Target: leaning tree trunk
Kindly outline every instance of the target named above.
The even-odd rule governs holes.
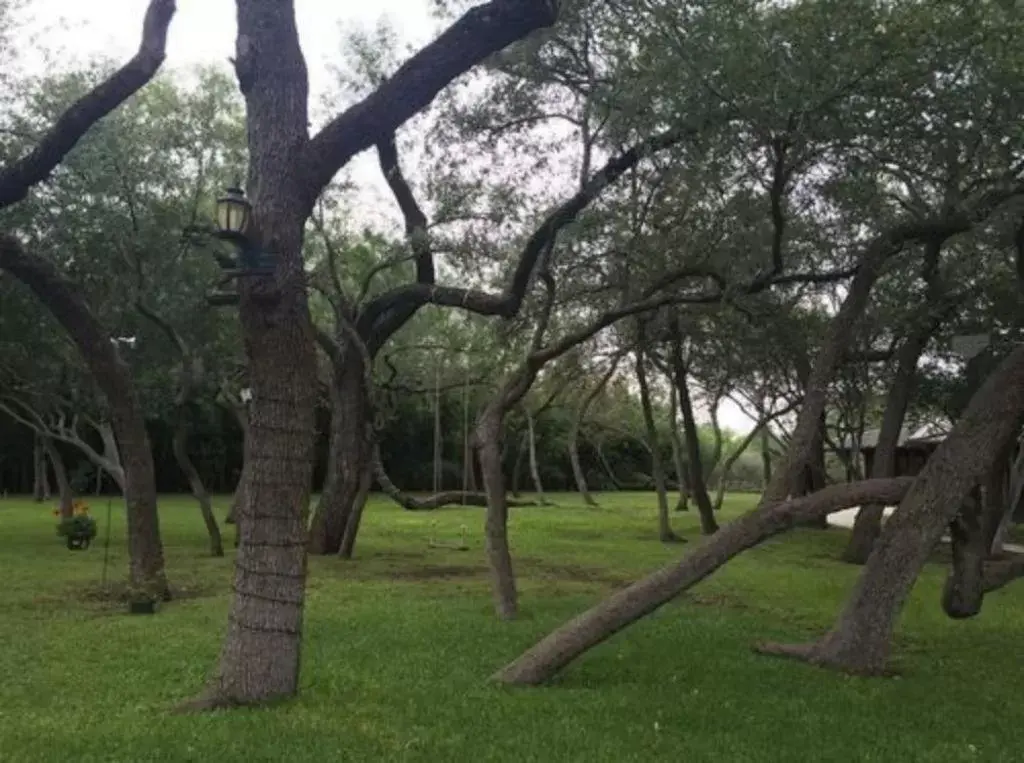
[[[172,447],[174,458],[188,482],[192,493],[199,505],[200,511],[208,534],[211,556],[222,557],[224,553],[222,538],[213,510],[210,496],[196,467],[189,456],[187,445],[188,433],[187,408],[182,404],[176,414],[177,418],[172,438]]]
[[[872,480],[830,486],[819,493],[761,507],[746,514],[722,528],[720,532],[706,537],[684,558],[619,591],[554,631],[493,676],[496,680],[512,684],[539,684],[549,679],[579,656],[642,617],[653,612],[682,592],[703,580],[740,553],[777,534],[792,528],[798,522],[844,509],[869,500],[898,501],[911,486],[913,478],[905,477],[886,480]]]
[[[739,553],[792,526],[797,521],[813,519],[841,509],[871,501],[889,503],[899,501],[913,482],[908,478],[830,486],[816,494],[793,500],[786,500],[792,485],[807,463],[825,403],[827,387],[869,298],[871,289],[890,250],[888,240],[875,244],[863,259],[842,306],[831,326],[829,336],[817,357],[784,466],[777,471],[757,507],[707,538],[678,564],[670,565],[622,590],[550,634],[495,676],[504,682],[530,684],[543,682],[584,652],[645,615],[651,613],[688,588],[702,580]]]
[[[41,442],[47,457],[53,469],[58,489],[60,504],[60,514],[63,519],[73,516],[74,497],[63,459],[58,449],[52,439],[48,437],[42,437]]]
[[[346,352],[340,363],[334,363],[330,392],[331,408],[331,423],[327,471],[322,494],[313,518],[310,534],[310,552],[316,554],[339,554],[341,550],[352,513],[360,513],[367,497],[372,476],[372,456],[370,411],[363,380],[364,372],[362,359],[356,352]],[[357,520],[353,526],[354,533],[358,529],[359,524]],[[352,546],[356,538],[352,535]]]
[[[678,337],[672,343],[672,367],[684,429],[684,433],[688,455],[688,464],[689,488],[696,503],[700,517],[702,534],[709,535],[714,533],[719,529],[705,480],[698,431],[688,386],[687,371],[682,356],[680,341]]]
[[[49,262],[26,253],[15,239],[0,235],[0,266],[28,286],[50,311],[73,340],[107,404],[121,457],[126,507],[131,589],[136,595],[169,600],[170,591],[165,574],[162,542],[160,536],[154,466],[142,408],[127,365],[117,351],[116,346],[86,303],[80,289],[70,282]]]
[[[517,614],[517,591],[511,554],[508,542],[508,506],[505,488],[500,443],[502,420],[501,408],[493,403],[485,407],[479,418],[474,433],[474,442],[482,472],[483,481],[488,498],[488,503],[485,524],[485,538],[486,550],[492,577],[492,587],[495,610],[499,618],[505,620],[514,619]]]
[[[825,410],[829,386],[852,338],[857,324],[867,306],[872,289],[881,272],[882,267],[892,251],[892,245],[884,238],[872,244],[861,260],[859,269],[851,282],[846,296],[837,314],[830,324],[828,333],[814,361],[805,385],[803,403],[798,419],[781,464],[762,495],[761,504],[769,504],[784,500],[812,460],[816,442],[821,435],[821,418]]]
[[[1024,347],[1017,347],[979,389],[947,439],[940,444],[882,532],[850,598],[832,629],[818,641],[808,645],[769,645],[763,648],[767,652],[800,658],[815,664],[863,674],[878,674],[886,671],[892,634],[902,607],[928,556],[978,481],[990,471],[997,457],[1019,431],[1024,412]]]
[[[635,372],[640,395],[641,407],[651,458],[651,469],[657,498],[658,512],[659,538],[662,542],[677,542],[681,540],[674,532],[671,526],[665,475],[661,457],[645,365],[645,353],[638,347],[635,357]]]

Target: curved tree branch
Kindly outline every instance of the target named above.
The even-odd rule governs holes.
[[[0,170],[0,209],[24,199],[31,187],[46,180],[53,170],[91,127],[111,112],[152,79],[164,61],[167,33],[176,8],[175,0],[151,0],[144,18],[142,40],[137,53],[128,62],[68,108],[38,143],[32,151],[6,168]]]
[[[492,0],[469,10],[436,39],[407,61],[368,96],[329,122],[307,145],[303,159],[308,198],[315,199],[337,173],[353,156],[385,139],[409,119],[429,105],[438,93],[452,81],[490,56],[538,29],[551,26],[557,18],[559,7],[557,0]]]

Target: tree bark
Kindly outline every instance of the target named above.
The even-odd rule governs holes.
[[[640,395],[641,407],[651,458],[651,469],[657,498],[658,512],[659,539],[663,542],[677,542],[681,540],[674,532],[671,526],[666,483],[658,440],[645,364],[645,354],[640,344],[635,353],[635,372]],[[642,337],[643,328],[639,327],[639,332]]]
[[[169,600],[170,592],[164,570],[163,550],[160,536],[154,468],[148,435],[141,406],[128,369],[110,338],[85,301],[80,288],[68,280],[49,262],[25,252],[13,237],[0,235],[0,265],[30,288],[69,334],[82,356],[107,403],[120,454],[124,480],[123,489],[126,505],[131,587],[138,595]]]
[[[1024,413],[1024,346],[1014,349],[973,396],[968,408],[947,439],[941,443],[882,532],[856,586],[833,628],[815,643],[803,645],[766,645],[765,651],[855,673],[878,674],[886,670],[895,623],[908,594],[928,556],[978,481],[991,469],[997,456],[1018,433]]]
[[[488,504],[485,522],[485,537],[486,551],[491,572],[494,605],[497,616],[504,620],[514,619],[517,614],[517,594],[514,570],[508,542],[507,526],[508,520],[508,509],[500,449],[501,412],[492,403],[485,408],[477,422],[474,434],[474,444],[481,467],[483,481],[488,498]]]
[[[495,680],[511,684],[539,684],[549,679],[579,656],[632,623],[656,610],[679,594],[700,582],[737,555],[772,536],[790,529],[799,521],[830,513],[871,500],[897,503],[910,488],[913,478],[896,478],[888,480],[871,480],[830,486],[815,494],[757,508],[725,526],[719,533],[704,538],[684,558],[621,590],[554,631],[493,676]]]
[[[60,504],[60,514],[63,519],[73,516],[74,497],[63,459],[58,449],[52,439],[42,436],[41,442],[47,457],[52,465],[58,489]]]
[[[671,363],[683,424],[688,457],[689,488],[696,503],[700,517],[702,534],[707,535],[715,533],[719,529],[705,481],[699,435],[688,387],[688,374],[682,353],[681,338],[677,325],[676,334],[671,343]]]

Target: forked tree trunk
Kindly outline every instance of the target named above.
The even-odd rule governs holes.
[[[894,626],[904,603],[928,556],[978,481],[990,471],[997,457],[1018,433],[1024,413],[1024,347],[1017,347],[979,389],[949,436],[940,444],[885,527],[851,595],[833,628],[817,642],[805,645],[769,645],[764,648],[769,653],[795,657],[817,664],[856,673],[877,674],[886,671]]]
[[[524,411],[527,422],[527,427],[529,466],[531,478],[537,498],[535,502],[539,505],[546,505],[544,490],[540,474],[539,467],[536,443],[536,430],[533,416],[527,407],[524,405]]]
[[[208,534],[211,556],[222,557],[224,552],[220,530],[213,512],[210,496],[197,469],[189,456],[187,445],[188,433],[187,408],[182,405],[176,414],[177,418],[172,438],[172,449],[176,462],[188,481],[192,493],[199,505],[200,511]]]
[[[372,451],[368,400],[366,400],[363,378],[363,364],[355,351],[344,354],[344,364],[334,363],[330,392],[331,408],[331,422],[327,468],[323,491],[314,515],[310,532],[310,553],[325,555],[340,554],[351,514],[362,508],[372,479]],[[358,530],[358,521],[353,527]]]
[[[73,516],[74,497],[63,459],[52,438],[42,437],[41,442],[47,457],[53,468],[60,502],[60,514],[63,519]]]
[[[690,491],[696,503],[700,517],[702,534],[707,535],[713,534],[719,529],[705,481],[699,435],[688,387],[687,371],[682,354],[681,339],[677,336],[672,343],[671,354],[672,369],[684,428],[685,441],[688,453],[687,459]]]
[[[111,421],[121,456],[126,507],[131,589],[139,596],[170,599],[170,591],[164,571],[164,559],[157,512],[157,497],[153,460],[141,405],[127,366],[118,353],[116,346],[86,303],[79,288],[69,281],[49,262],[26,253],[15,239],[0,235],[0,265],[29,287],[54,316],[73,340],[109,407]]]
[[[483,480],[488,499],[488,505],[485,523],[485,546],[492,578],[492,590],[495,609],[499,618],[504,620],[515,619],[517,612],[517,594],[515,578],[507,531],[508,511],[500,447],[502,419],[500,410],[489,404],[478,419],[474,434],[474,442],[481,467]]]
[[[679,594],[706,578],[737,555],[770,537],[792,528],[798,522],[860,504],[868,500],[899,501],[914,481],[911,477],[833,485],[816,494],[758,508],[731,522],[714,535],[703,538],[684,558],[617,592],[554,631],[492,677],[497,680],[512,684],[538,684],[548,680],[577,657],[642,617],[656,610]]]
[[[681,540],[674,532],[671,526],[665,475],[662,461],[645,365],[645,355],[642,349],[637,348],[635,355],[635,372],[640,395],[641,407],[651,458],[651,471],[657,498],[659,538],[662,542],[677,542]]]

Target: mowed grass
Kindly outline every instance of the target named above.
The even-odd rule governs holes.
[[[67,552],[54,534],[50,507],[12,499],[0,504],[0,761],[124,761],[517,761],[1019,761],[1024,740],[1020,651],[1024,640],[1024,585],[992,594],[979,619],[956,623],[945,618],[937,605],[943,572],[938,564],[927,569],[906,609],[897,640],[900,679],[853,679],[792,662],[763,658],[749,649],[758,639],[808,639],[830,624],[855,578],[856,570],[836,562],[844,531],[798,530],[744,554],[681,599],[587,654],[549,687],[511,690],[488,683],[487,676],[549,630],[607,593],[686,551],[657,543],[653,495],[605,494],[598,509],[586,509],[571,496],[555,496],[556,507],[513,509],[511,531],[522,596],[522,619],[502,624],[492,616],[483,550],[481,509],[408,513],[376,498],[368,508],[356,560],[311,559],[300,697],[276,707],[193,715],[171,714],[174,705],[199,693],[216,662],[229,602],[232,558],[209,559],[199,513],[188,499],[168,496],[160,504],[169,575],[180,596],[153,617],[128,615],[100,589],[106,500],[91,503],[102,532],[88,552]],[[122,583],[126,568],[123,508],[115,501],[109,570],[112,580]],[[466,525],[469,551],[427,548],[429,535],[455,542]],[[731,496],[722,513],[725,519],[753,505],[753,496]],[[693,541],[698,537],[695,516],[674,515],[677,530]]]

